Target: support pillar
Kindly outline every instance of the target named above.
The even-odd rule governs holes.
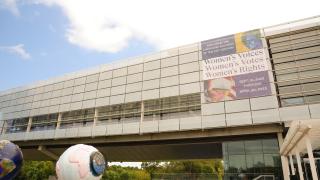
[[[301,159],[300,154],[297,150],[295,153],[295,154],[297,162],[299,175],[300,179],[300,180],[304,180],[303,172],[301,164]]]
[[[30,132],[32,124],[32,117],[29,117],[27,128],[27,131],[25,132]]]
[[[311,171],[313,179],[312,177],[313,180],[318,180],[318,177],[316,169],[315,162],[313,154],[312,143],[311,145],[310,139],[308,135],[308,133],[305,138],[305,142],[307,147],[308,156],[310,164]]]
[[[139,128],[140,126],[139,131],[140,129],[140,134],[142,134],[142,129],[141,131],[142,127],[141,127],[144,120],[144,101],[141,101],[141,110],[140,119],[140,123]]]
[[[284,180],[290,180],[289,174],[290,176],[289,167],[288,161],[287,157],[283,156],[281,156],[281,161],[283,174]],[[279,147],[281,147],[283,143],[283,138],[282,133],[278,133],[277,135],[278,137]]]
[[[59,113],[58,116],[57,124],[56,129],[59,129],[61,124],[62,114],[63,113]]]
[[[291,175],[295,175],[295,168],[294,168],[292,155],[290,153],[289,157],[291,170]]]
[[[7,122],[8,121],[4,120],[2,126],[2,130],[1,134],[5,134],[7,129]]]
[[[0,120],[0,127],[1,125],[0,129],[1,127],[0,135],[3,134],[4,122],[5,121]]]
[[[0,134],[0,135],[5,133],[3,133],[3,132],[5,121],[3,119],[3,114],[4,113],[0,112],[0,127],[1,125],[0,129],[1,127]]]
[[[93,123],[93,127],[96,126],[98,119],[98,108],[95,108],[94,116]]]
[[[4,123],[3,127],[2,134],[5,134],[8,128],[8,122],[7,121],[9,120],[5,120]]]

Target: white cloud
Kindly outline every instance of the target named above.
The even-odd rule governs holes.
[[[15,54],[22,58],[23,59],[30,59],[31,57],[31,55],[24,49],[24,45],[22,44],[17,44],[19,45],[9,46],[0,46],[0,50],[10,53]]]
[[[172,47],[238,32],[266,26],[316,15],[319,13],[320,0],[314,0],[297,1],[287,0],[278,0],[258,1],[245,0],[241,1],[227,0],[222,1],[202,0],[190,0],[186,1],[176,0],[159,0],[155,1],[145,0],[115,0],[111,1],[95,0],[83,0],[79,1],[71,0],[29,0],[35,3],[50,6],[59,6],[63,11],[70,23],[66,33],[66,37],[70,43],[89,49],[104,52],[116,52],[126,47],[132,38],[146,41],[161,49]]]
[[[17,0],[1,0],[0,3],[0,8],[7,9],[13,14],[16,16],[19,16],[20,14],[20,13],[17,7]]]

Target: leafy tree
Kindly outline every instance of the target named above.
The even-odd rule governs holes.
[[[153,177],[153,174],[161,168],[160,162],[156,161],[152,162],[142,162],[141,167],[143,169],[150,174],[151,177]]]
[[[155,167],[152,163],[148,163],[148,166],[145,165],[141,167],[150,173],[150,166],[154,168],[152,168],[152,173],[157,176],[156,177],[156,178],[163,179],[207,179],[211,177],[215,177],[221,180],[223,177],[224,169],[221,160],[212,159],[214,160],[198,160],[176,161],[171,161],[164,163],[159,163],[161,164]]]
[[[20,173],[16,179],[19,180],[38,180],[49,179],[47,178],[51,175],[55,175],[55,166],[53,162],[49,161],[24,161],[21,172]]]
[[[152,162],[144,162],[141,164],[141,168],[131,167],[111,166],[107,168],[102,177],[103,180],[151,180],[152,178],[167,179],[196,179],[200,180],[203,179],[207,179],[211,177],[218,177],[219,180],[222,180],[224,175],[224,169],[221,160],[212,159],[214,160],[188,160],[184,161]],[[55,176],[55,170],[54,163],[50,161],[25,161],[19,176],[15,179],[20,180],[40,180],[47,179],[51,175]]]
[[[150,180],[151,178],[149,174],[149,173],[144,170],[138,168],[130,167],[113,166],[109,166],[102,177],[103,180]]]

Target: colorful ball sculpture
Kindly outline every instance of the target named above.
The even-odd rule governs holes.
[[[56,164],[56,173],[59,180],[96,180],[101,179],[102,175],[105,171],[106,163],[104,157],[97,149],[92,146],[81,144],[76,145],[72,146],[65,151],[60,157]]]
[[[0,180],[10,180],[15,178],[13,177],[16,177],[20,170],[22,166],[23,162],[23,157],[21,149],[15,144],[7,140],[0,140]]]

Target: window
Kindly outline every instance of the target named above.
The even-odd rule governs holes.
[[[35,131],[46,130],[55,129],[58,118],[58,114],[51,114],[47,115],[37,116],[32,118],[32,122],[31,131]]]
[[[200,116],[201,104],[200,93],[194,93],[196,94],[191,94],[180,96],[169,97],[158,99],[147,100],[143,102],[144,104],[144,121],[166,120],[171,119],[187,117],[194,116]],[[119,123],[126,122],[139,122],[141,118],[141,102],[135,102],[131,103],[121,104],[98,108],[98,120],[97,124]]]
[[[79,127],[92,126],[94,118],[94,111],[96,111],[92,108],[93,109],[85,109],[73,111],[67,112],[62,114],[60,128],[66,128]]]
[[[242,176],[248,179],[252,179],[262,174],[271,174],[276,176],[276,178],[282,177],[280,158],[279,151],[278,143],[277,139],[259,139],[253,140],[239,141],[223,142],[223,155],[225,171],[225,177],[237,179]]]
[[[6,133],[10,133],[25,132],[27,130],[28,122],[28,118],[19,118],[21,119],[8,120],[6,121],[7,125],[7,128]]]

